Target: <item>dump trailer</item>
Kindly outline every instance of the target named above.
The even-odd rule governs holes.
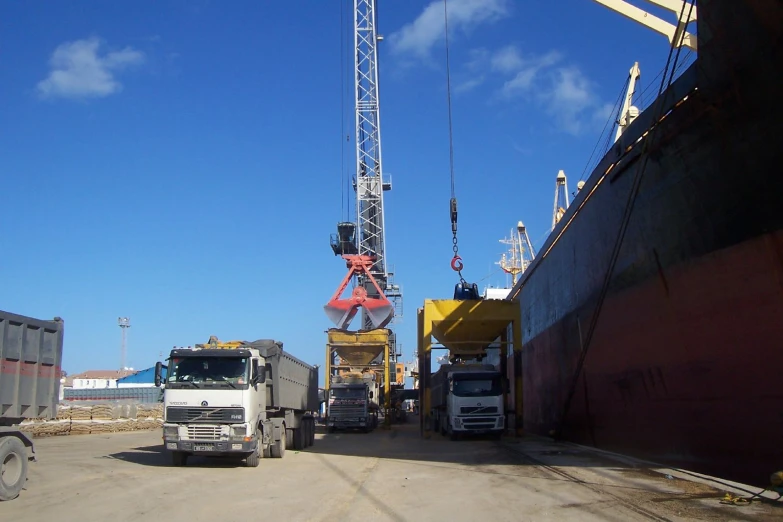
[[[351,372],[341,376],[332,376],[327,405],[327,430],[331,433],[337,430],[350,430],[357,429],[366,433],[375,429],[378,424],[379,402],[380,387],[374,372]]]
[[[257,467],[261,458],[283,458],[286,449],[303,449],[315,443],[315,419],[312,413],[318,410],[318,369],[305,363],[283,350],[283,343],[275,340],[223,343],[213,342],[190,349],[173,349],[169,356],[165,381],[161,378],[163,362],[156,363],[155,386],[164,386],[164,413],[163,437],[165,448],[170,452],[172,465],[184,466],[191,455],[243,458],[248,467]]]
[[[64,324],[58,316],[51,321],[37,319],[0,311],[0,500],[5,501],[17,498],[26,483],[29,462],[36,460],[33,441],[19,430],[19,424],[25,419],[39,419],[50,420],[56,418],[60,387]]]
[[[505,428],[504,395],[503,391],[504,385],[502,376],[492,365],[482,364],[443,364],[431,378],[431,414],[434,426],[442,434],[457,438],[460,434],[477,433],[490,433],[496,436],[501,436]]]

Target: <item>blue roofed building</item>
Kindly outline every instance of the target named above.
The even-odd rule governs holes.
[[[117,380],[117,388],[139,387],[154,386],[155,368],[151,367],[121,378]],[[167,369],[164,364],[162,371],[162,378],[165,379],[167,374]]]

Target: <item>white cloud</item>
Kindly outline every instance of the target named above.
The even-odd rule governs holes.
[[[491,65],[493,69],[503,72],[513,72],[523,67],[524,66],[524,62],[517,47],[510,45],[497,51],[491,58]]]
[[[497,63],[501,63],[503,68],[499,69],[503,72],[513,74],[513,77],[505,82],[501,90],[503,95],[507,97],[511,97],[530,89],[543,71],[550,68],[560,61],[561,55],[555,51],[550,52],[540,56],[536,56],[523,59],[517,49],[512,55],[506,50],[501,50],[494,56],[492,62],[494,66]],[[510,60],[509,56],[514,56]],[[498,60],[495,59],[500,56]]]
[[[556,50],[537,55],[529,55],[522,52],[517,46],[509,45],[492,52],[482,48],[471,51],[471,57],[464,67],[476,78],[490,72],[500,75],[502,80],[495,95],[505,103],[517,99],[522,99],[541,108],[561,130],[575,135],[580,134],[586,124],[604,123],[611,114],[613,107],[602,102],[597,95],[595,85],[576,66],[565,63],[562,55]]]
[[[455,93],[461,93],[468,92],[474,89],[482,84],[485,80],[485,76],[481,75],[483,76],[474,77],[457,84],[454,88]]]
[[[101,56],[98,51],[102,43],[97,37],[64,43],[57,47],[50,59],[51,70],[47,78],[38,83],[37,88],[39,95],[44,98],[79,98],[106,97],[121,90],[123,85],[115,79],[115,73],[133,65],[142,63],[145,57],[143,53],[128,47],[121,50],[107,53]]]
[[[421,58],[426,58],[434,45],[444,37],[445,33],[443,0],[435,0],[428,5],[416,19],[389,36],[389,41],[393,52],[400,53],[409,53]],[[447,4],[449,28],[449,36],[452,37],[456,30],[469,31],[476,26],[483,23],[491,23],[509,15],[509,0],[449,0]]]

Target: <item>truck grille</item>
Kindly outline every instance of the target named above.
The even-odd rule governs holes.
[[[485,414],[493,414],[498,412],[498,408],[493,406],[493,407],[472,406],[470,407],[460,407],[460,414],[470,414],[474,413]]]
[[[334,404],[330,406],[330,410],[329,414],[333,417],[360,417],[365,415],[365,411],[363,406],[341,405],[334,405]]]
[[[462,421],[463,428],[468,430],[472,429],[479,430],[491,429],[495,428],[496,424],[496,418],[492,417],[482,417],[464,418],[463,416]]]
[[[188,436],[188,440],[205,441],[213,441],[221,439],[221,430],[220,426],[188,426],[187,430]]]
[[[235,423],[243,423],[245,419],[244,408],[220,408],[198,407],[168,407],[166,410],[166,421],[176,423],[224,423],[228,424]]]

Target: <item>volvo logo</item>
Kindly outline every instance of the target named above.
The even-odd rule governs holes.
[[[208,402],[206,401],[202,401],[201,404],[201,406],[205,407],[208,406]]]

